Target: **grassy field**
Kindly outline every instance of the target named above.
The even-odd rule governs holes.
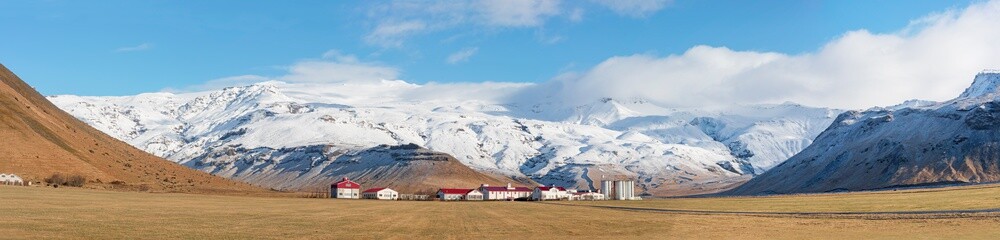
[[[573,202],[572,204],[604,206],[611,206],[658,209],[757,212],[867,212],[963,210],[995,209],[1000,207],[1000,185],[996,184],[975,186],[888,191],[864,192],[837,194],[787,195],[779,196],[755,197],[682,198],[674,198],[645,201],[631,201]]]
[[[31,239],[72,239],[199,238],[256,239],[279,238],[308,239],[424,239],[430,238],[459,239],[474,238],[497,239],[578,239],[583,238],[606,239],[689,239],[693,238],[736,239],[778,239],[827,238],[846,239],[869,238],[904,239],[925,238],[993,239],[1000,234],[1000,217],[993,214],[962,216],[933,216],[915,219],[883,218],[877,219],[780,216],[756,216],[733,214],[681,214],[615,210],[581,206],[570,206],[525,202],[385,202],[381,201],[165,194],[102,191],[70,188],[8,187],[0,186],[0,218],[6,221],[0,225],[0,238]],[[740,199],[678,199],[635,202],[599,202],[603,204],[647,204],[662,206],[684,202],[689,208],[715,207],[720,201],[750,206],[760,203],[786,207],[798,197],[782,198],[752,198],[743,200],[760,202],[741,203]],[[814,196],[806,196],[800,202],[812,201]],[[924,198],[916,197],[908,201],[914,204]]]

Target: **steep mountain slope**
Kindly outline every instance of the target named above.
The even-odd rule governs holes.
[[[1000,182],[1000,92],[996,91],[1000,83],[1000,72],[984,72],[977,75],[972,86],[956,99],[936,104],[913,102],[886,109],[873,109],[865,112],[851,111],[840,115],[834,123],[816,139],[815,143],[787,161],[728,193],[731,194],[763,194],[817,192],[876,189],[903,186],[961,183]]]
[[[146,188],[156,191],[232,192],[236,191],[259,192],[264,191],[249,185],[206,174],[148,154],[104,134],[57,108],[11,72],[4,66],[0,64],[0,147],[0,172],[15,173],[30,181],[39,181],[53,173],[80,174],[92,181],[90,185],[110,187],[113,181],[116,188]]]
[[[50,100],[77,117],[108,133],[149,152],[194,168],[275,188],[296,189],[311,187],[313,181],[287,177],[309,172],[303,179],[332,176],[341,173],[325,167],[336,161],[335,155],[360,153],[380,145],[391,146],[413,144],[453,156],[463,164],[488,175],[591,189],[601,177],[626,176],[638,178],[644,193],[663,195],[717,191],[739,179],[761,172],[804,148],[840,111],[806,107],[793,104],[743,106],[734,109],[704,110],[667,108],[639,99],[621,100],[606,98],[582,105],[567,105],[557,101],[547,102],[493,101],[471,99],[452,100],[447,98],[415,99],[411,96],[425,91],[426,87],[394,80],[372,83],[304,84],[268,82],[207,92],[177,94],[153,93],[122,97],[52,96]],[[281,182],[250,175],[285,176]]]
[[[383,145],[356,151],[346,151],[331,145],[321,145],[279,149],[261,148],[252,149],[234,148],[223,148],[216,154],[204,155],[192,161],[194,167],[222,176],[249,182],[272,183],[267,185],[277,188],[291,188],[309,190],[323,190],[341,177],[348,177],[366,187],[389,187],[405,193],[421,192],[427,194],[432,194],[440,187],[473,187],[482,184],[503,185],[508,183],[530,186],[536,184],[527,179],[516,180],[500,176],[489,176],[471,169],[449,155],[428,150],[413,144],[395,146]]]

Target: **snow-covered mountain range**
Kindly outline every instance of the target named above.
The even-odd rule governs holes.
[[[817,135],[828,126],[841,111],[793,104],[749,105],[708,110],[665,107],[643,99],[596,98],[590,103],[571,104],[545,97],[518,98],[526,93],[523,86],[496,86],[510,93],[503,98],[467,98],[435,96],[433,86],[412,84],[400,80],[358,83],[319,84],[267,82],[212,91],[188,93],[152,93],[121,97],[51,96],[49,100],[78,118],[111,135],[146,151],[196,169],[265,186],[284,189],[301,189],[317,183],[312,180],[336,174],[328,167],[338,161],[355,161],[363,165],[372,148],[411,144],[452,155],[462,163],[478,171],[518,179],[530,179],[539,183],[592,188],[601,177],[627,176],[638,178],[641,189],[648,194],[662,195],[718,190],[714,186],[762,173],[809,146]]]
[[[1000,182],[1000,91],[1000,71],[984,71],[976,76],[971,86],[955,99],[943,102],[913,101],[887,108],[876,108],[866,111],[848,111],[839,116],[830,127],[817,137],[815,143],[802,152],[771,170],[730,192],[734,194],[765,194],[864,190],[896,187],[962,183]]]

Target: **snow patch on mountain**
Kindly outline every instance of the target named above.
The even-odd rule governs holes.
[[[255,181],[253,174],[291,176],[285,173],[314,171],[331,149],[349,152],[385,145],[390,146],[413,144],[452,155],[462,163],[476,170],[516,178],[529,178],[541,183],[589,187],[598,173],[638,177],[643,191],[652,192],[665,184],[684,184],[759,174],[805,148],[841,111],[793,104],[753,105],[711,110],[669,108],[641,99],[597,99],[590,104],[568,106],[559,101],[503,101],[476,99],[429,98],[422,90],[434,90],[433,86],[411,84],[400,81],[382,81],[374,83],[302,84],[268,82],[213,91],[181,94],[156,93],[119,97],[52,96],[50,100],[73,115],[113,136],[156,155],[193,167],[221,175]],[[295,188],[295,184],[274,184],[281,188]],[[336,173],[320,171],[309,177]],[[519,86],[506,86],[502,89],[515,89]],[[328,146],[322,152],[316,146]]]
[[[1000,70],[986,70],[976,75],[974,79],[973,84],[962,93],[958,98],[975,98],[985,96],[995,96],[998,92],[998,88],[1000,88]]]
[[[993,72],[983,72],[976,76],[972,85],[957,98],[943,102],[912,101],[888,108],[875,108],[864,111],[849,111],[838,116],[831,126],[816,138],[815,143],[764,174],[729,192],[731,194],[774,194],[882,189],[906,186],[922,186],[942,184],[995,182],[1000,181],[1000,132],[1000,101],[997,97],[997,91],[1000,86],[1000,74]]]

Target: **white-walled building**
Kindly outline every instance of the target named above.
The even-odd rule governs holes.
[[[14,174],[0,174],[0,185],[24,185],[24,183],[23,179],[18,176]]]
[[[475,189],[440,189],[437,193],[439,199],[443,201],[458,201],[462,200],[475,201],[479,201],[483,200],[483,194],[479,191]]]
[[[340,181],[331,185],[331,198],[356,199],[360,199],[360,192],[361,186],[357,183],[352,181],[345,177]]]
[[[478,190],[483,193],[484,200],[512,200],[522,198],[530,198],[531,196],[532,190],[528,188],[524,187],[513,187],[509,182],[506,187],[491,187],[487,184],[483,184]]]
[[[548,187],[544,186],[539,186],[534,189],[531,195],[531,199],[536,201],[555,200],[569,200],[571,195],[565,188],[552,186]]]
[[[571,197],[570,196],[570,200],[575,201],[597,201],[606,200],[606,199],[603,194],[596,192],[591,192],[587,191],[589,192],[581,192],[573,193]]]
[[[398,200],[400,194],[396,191],[388,188],[374,188],[366,190],[362,193],[362,198],[366,199],[389,200]]]

